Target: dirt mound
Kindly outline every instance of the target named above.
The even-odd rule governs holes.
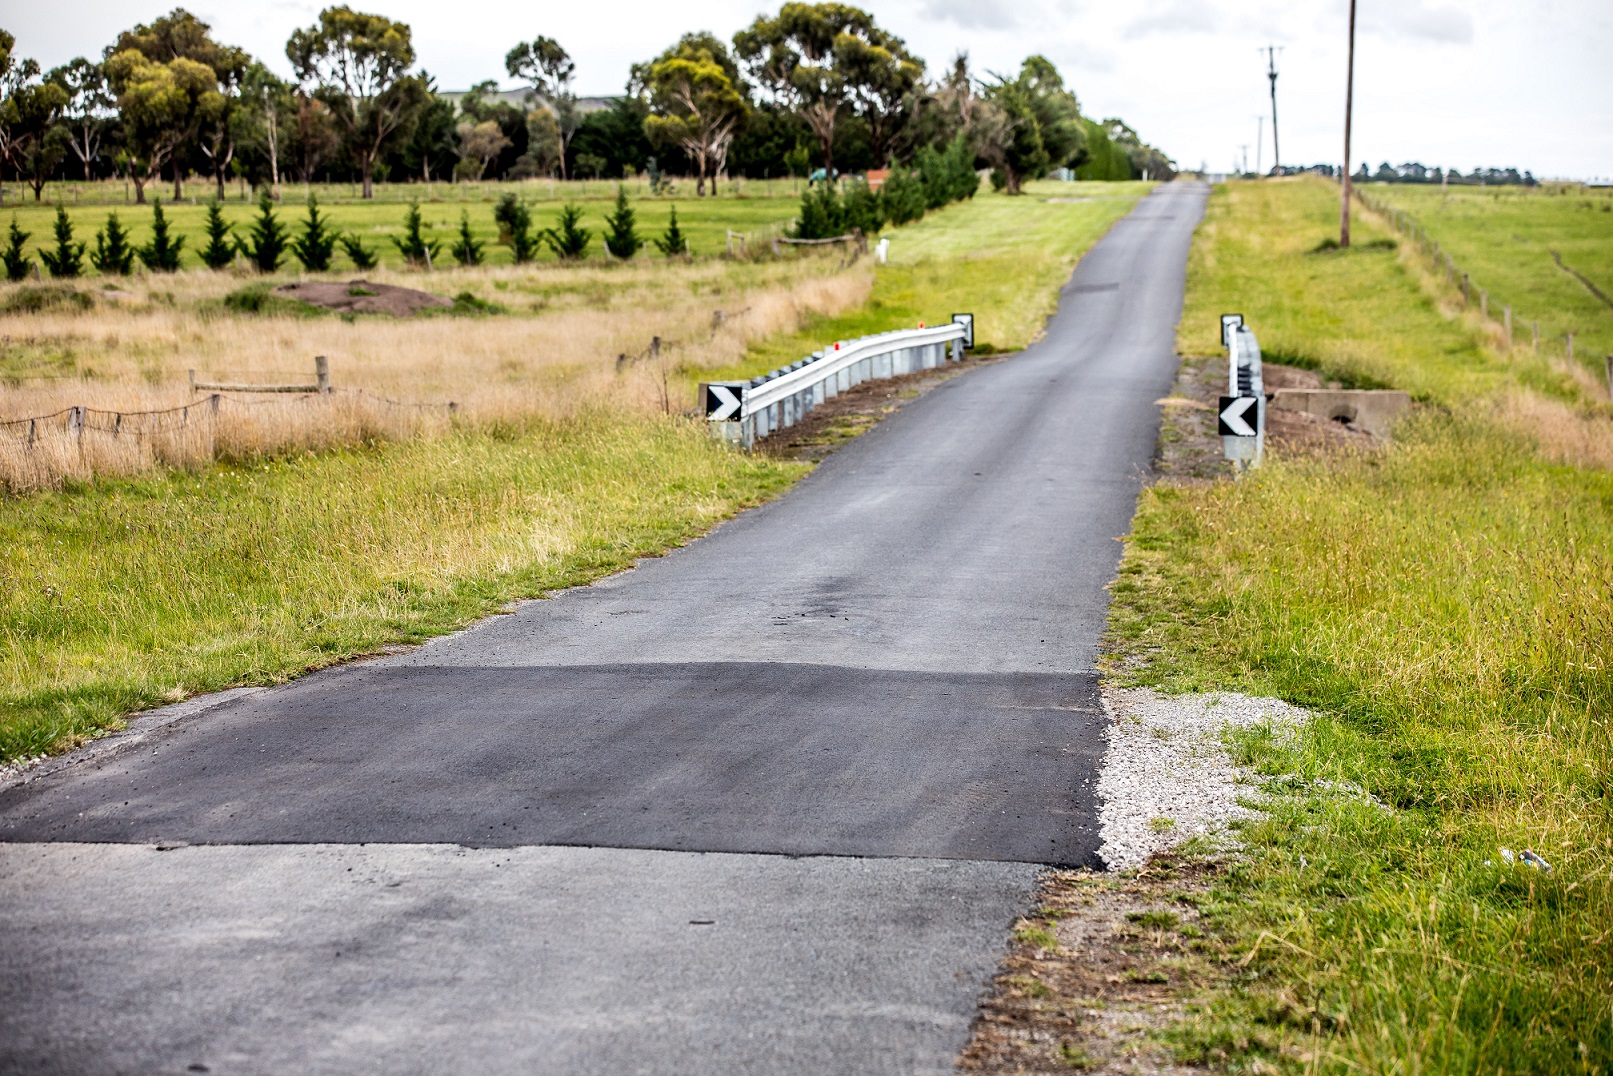
[[[359,280],[346,282],[301,282],[282,285],[274,289],[277,295],[340,312],[387,314],[396,317],[411,316],[422,309],[451,307],[453,302],[440,296],[413,289]]]

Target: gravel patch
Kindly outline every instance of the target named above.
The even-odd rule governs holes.
[[[1308,717],[1307,711],[1278,700],[1230,693],[1163,695],[1147,689],[1105,688],[1101,694],[1111,720],[1106,736],[1108,742],[1098,787],[1100,823],[1103,843],[1099,854],[1112,871],[1138,868],[1154,853],[1165,851],[1192,837],[1222,835],[1231,821],[1252,817],[1255,812],[1237,802],[1253,793],[1253,775],[1231,761],[1221,740],[1225,728],[1267,724],[1296,726]]]

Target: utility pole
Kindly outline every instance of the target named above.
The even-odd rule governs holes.
[[[1275,88],[1278,75],[1275,65],[1275,53],[1281,50],[1275,46],[1268,46],[1265,50],[1268,54],[1268,77],[1270,85],[1271,106],[1273,122],[1274,161],[1273,170],[1280,169],[1280,144],[1278,132],[1277,103]]]
[[[1243,174],[1247,174],[1248,170],[1247,153],[1247,144],[1239,144],[1240,154],[1238,159],[1241,161],[1239,171]]]
[[[1348,248],[1350,244],[1350,213],[1351,179],[1350,173],[1351,127],[1353,100],[1353,66],[1356,14],[1356,0],[1350,0],[1348,34],[1346,105],[1344,136],[1344,160],[1343,167],[1340,248]]]
[[[1256,167],[1255,171],[1257,175],[1261,174],[1261,168],[1263,149],[1263,116],[1257,116],[1257,148]]]

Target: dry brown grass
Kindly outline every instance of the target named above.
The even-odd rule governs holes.
[[[64,479],[113,474],[418,436],[458,423],[516,422],[535,416],[562,417],[591,406],[645,412],[691,407],[689,380],[701,370],[735,364],[759,339],[800,329],[808,317],[837,314],[864,302],[873,280],[867,267],[846,270],[827,258],[775,263],[650,263],[630,266],[490,268],[427,274],[376,271],[369,279],[498,303],[506,313],[489,316],[430,316],[407,319],[231,313],[223,297],[251,280],[200,272],[134,279],[119,290],[126,298],[98,298],[91,310],[0,314],[9,384],[0,403],[0,421],[57,413],[74,406],[95,409],[81,430],[68,414],[35,426],[31,442],[25,425],[0,428],[0,481],[14,492],[58,486]],[[207,382],[310,383],[315,355],[328,356],[335,393],[326,398],[225,395],[218,404],[175,415],[135,415],[194,404],[187,371]],[[29,377],[29,356],[50,356],[55,376]],[[663,341],[657,358],[645,354],[654,336]],[[0,292],[1,306],[18,290]]]
[[[1613,408],[1573,406],[1528,390],[1521,390],[1505,396],[1497,406],[1498,416],[1525,437],[1532,438],[1546,457],[1557,463],[1613,471]]]

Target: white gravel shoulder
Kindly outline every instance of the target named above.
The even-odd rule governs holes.
[[[1168,849],[1194,836],[1219,836],[1233,820],[1252,817],[1254,812],[1236,802],[1253,794],[1253,776],[1230,761],[1221,737],[1227,726],[1297,726],[1309,716],[1307,711],[1278,700],[1227,693],[1167,696],[1148,689],[1104,688],[1101,694],[1110,719],[1098,792],[1102,845],[1099,854],[1112,871],[1140,867],[1151,854]]]

